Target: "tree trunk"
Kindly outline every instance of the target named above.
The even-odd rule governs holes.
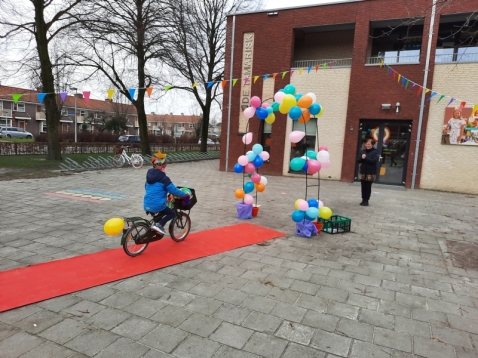
[[[212,100],[211,93],[211,89],[207,89],[206,92],[206,99],[204,102],[203,114],[201,128],[202,131],[201,135],[201,139],[200,152],[207,152],[207,142],[210,116],[211,104]]]
[[[47,141],[48,147],[47,160],[62,160],[58,129],[61,115],[56,102],[54,79],[51,61],[48,49],[47,30],[44,17],[44,0],[34,0],[35,14],[35,34],[41,70],[41,79],[44,93],[48,93],[44,100],[45,106],[47,129]]]

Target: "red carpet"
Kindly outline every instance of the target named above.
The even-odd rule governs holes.
[[[279,237],[284,236],[284,233],[248,223],[233,225],[190,234],[183,242],[177,243],[169,238],[150,243],[145,252],[134,258],[127,256],[124,252],[122,247],[101,252],[38,264],[27,267],[0,272],[0,312],[70,293],[133,276],[176,264],[203,257],[212,255]],[[113,240],[120,242],[120,235]]]

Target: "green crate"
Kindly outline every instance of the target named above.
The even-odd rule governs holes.
[[[323,223],[322,231],[331,234],[335,234],[347,232],[350,232],[351,228],[351,220],[350,218],[338,215],[333,215],[328,219],[323,219],[319,217],[317,221]]]

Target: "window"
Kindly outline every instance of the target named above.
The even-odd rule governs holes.
[[[454,62],[478,62],[478,39],[474,35],[478,30],[478,24],[474,21],[470,21],[470,14],[463,14],[459,15],[441,15],[438,33],[435,56],[435,62],[447,63]]]
[[[296,143],[291,143],[291,147],[290,160],[294,158],[300,157],[306,154],[307,150],[316,150],[317,123],[317,118],[312,118],[306,123],[301,123],[298,121],[293,121],[293,126],[292,131],[302,131],[306,133],[306,135],[300,142]],[[306,173],[303,171],[294,171],[289,168],[289,172],[294,173]]]
[[[42,121],[41,124],[40,132],[41,130],[41,132],[46,133],[47,131],[47,126],[46,121]]]
[[[3,110],[3,101],[0,101],[0,110]]]
[[[69,125],[64,123],[62,123],[61,128],[62,133],[68,133],[68,129]]]
[[[67,116],[68,114],[68,109],[66,108],[62,108],[61,111],[61,115],[63,116]]]
[[[189,123],[189,128],[194,128],[194,123]]]
[[[84,117],[85,115],[86,117],[87,112],[86,114],[86,110],[80,110],[80,114],[79,115]]]
[[[151,125],[151,122],[148,122],[148,127],[152,126]]]
[[[25,112],[25,103],[23,103],[19,102],[19,103],[14,104],[14,106],[13,110],[19,112]]]
[[[263,150],[269,153],[270,153],[271,137],[271,133],[272,125],[265,122],[266,121],[261,121],[261,122],[263,126],[261,145],[263,146]]]

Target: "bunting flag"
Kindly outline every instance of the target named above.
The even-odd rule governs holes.
[[[406,80],[405,88],[406,90],[409,85],[410,81],[411,80],[406,79],[408,80]]]
[[[207,89],[209,89],[214,85],[214,81],[211,81],[207,83]]]
[[[170,85],[166,85],[168,86],[165,86],[164,91],[165,89],[165,93],[166,92],[172,88],[174,86]]]
[[[447,107],[453,102],[455,101],[455,98],[450,98],[452,99],[448,102]]]
[[[64,102],[68,94],[67,92],[60,92],[60,96],[62,101]]]
[[[273,73],[273,79],[275,79],[278,73]]]
[[[416,86],[417,84],[413,82],[412,88]]]
[[[107,92],[107,98],[110,100],[112,100],[112,98],[115,92],[115,89],[108,89]]]
[[[325,69],[327,68],[327,64],[325,62],[323,65],[324,70]]]
[[[288,71],[284,71],[283,73],[282,71],[282,78],[283,80],[285,76]]]
[[[393,79],[395,79],[397,74],[394,70],[393,73]]]
[[[299,71],[299,75],[301,75],[303,71],[303,68],[300,68]]]
[[[192,88],[193,88],[197,87],[198,83],[196,81],[194,84],[193,82]]]
[[[135,97],[136,89],[134,88],[130,88],[132,89],[128,89],[129,97],[130,95],[130,100],[133,101],[134,99],[134,95]]]
[[[295,71],[293,70],[290,71],[290,76],[292,76],[293,75]]]
[[[430,100],[437,95],[437,92],[433,91],[428,99],[429,100]]]
[[[436,103],[437,104],[446,96],[442,94]]]
[[[397,82],[400,83],[402,77],[399,73],[398,77]]]
[[[237,79],[233,79],[233,83],[232,81],[233,85],[234,87],[235,85],[238,80]]]
[[[48,93],[37,93],[37,97],[40,104],[42,103],[44,99],[47,94]]]
[[[401,80],[401,86],[404,86],[405,84],[405,82],[406,78],[402,77]]]
[[[380,59],[380,68],[382,68],[384,64],[384,63],[383,59]]]
[[[24,95],[22,94],[14,94],[13,93],[12,98],[15,104],[18,103],[19,99]]]
[[[267,75],[264,75],[263,81],[267,80],[267,79],[269,76],[269,74],[265,74]]]
[[[425,95],[431,90],[427,88],[425,90]]]
[[[309,66],[308,69],[308,73],[309,75],[312,67],[313,66]]]
[[[419,88],[417,92],[417,96],[422,92],[423,88],[422,86],[419,86]]]
[[[459,108],[457,109],[461,110],[465,107],[466,103],[465,101],[462,101],[460,104]]]
[[[153,87],[147,87],[146,90],[148,97],[149,98],[150,98],[153,90]]]
[[[256,82],[259,77],[260,76],[254,76],[254,77],[253,83],[257,83]]]
[[[316,73],[317,72],[319,68],[319,65],[316,65],[315,68]]]
[[[224,89],[227,83],[227,80],[222,80],[222,88]]]
[[[90,98],[90,91],[83,91],[83,95],[86,103],[88,103]]]
[[[248,84],[249,80],[249,77],[246,77],[244,80],[244,85]]]

